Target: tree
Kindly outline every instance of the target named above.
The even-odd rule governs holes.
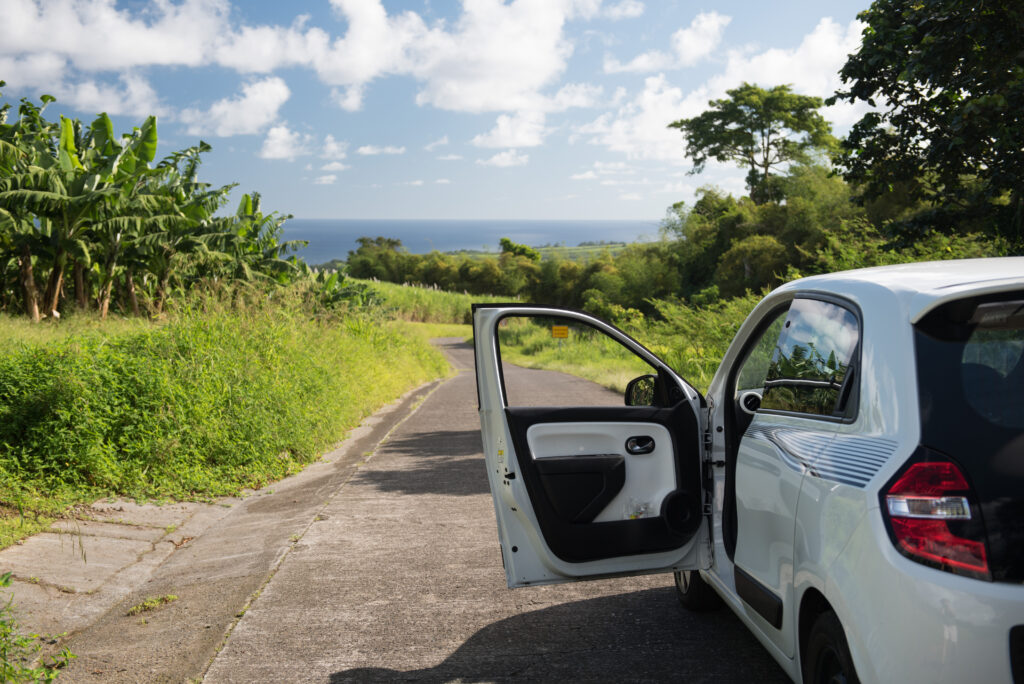
[[[979,213],[997,217],[997,232],[1003,232],[1019,246],[1023,244],[1024,198],[1024,58],[1019,40],[1024,33],[1024,5],[1017,0],[974,1],[962,0],[877,0],[858,17],[867,24],[860,49],[851,55],[839,74],[847,89],[838,91],[830,101],[864,102],[877,108],[854,125],[837,159],[849,181],[862,185],[866,198],[877,198],[913,180],[910,187],[919,198],[965,217]]]
[[[541,257],[540,252],[528,245],[516,243],[505,237],[501,237],[500,244],[502,253],[509,253],[515,256],[522,256],[532,261],[539,261]]]
[[[781,193],[773,174],[792,162],[806,162],[815,150],[827,150],[834,145],[830,125],[817,111],[823,104],[823,99],[793,93],[789,85],[780,85],[768,90],[744,82],[739,88],[727,91],[728,98],[709,101],[710,109],[696,117],[672,122],[668,127],[680,129],[686,141],[687,155],[695,162],[691,173],[701,173],[709,159],[735,162],[749,169],[746,181],[752,199],[758,204],[781,199]]]

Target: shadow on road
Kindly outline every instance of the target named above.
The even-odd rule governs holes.
[[[372,485],[383,491],[408,494],[476,495],[489,493],[479,430],[439,431],[420,433],[388,442],[379,449],[381,454],[397,454],[414,461],[412,466],[404,464],[400,470],[367,470],[360,473],[356,482]]]
[[[373,681],[466,682],[522,680],[539,681],[586,681],[789,682],[785,674],[731,612],[724,608],[713,613],[689,614],[678,605],[672,588],[647,590],[563,604],[499,620],[474,634],[443,662],[434,667],[402,672],[384,668],[355,668],[331,675],[332,684]]]

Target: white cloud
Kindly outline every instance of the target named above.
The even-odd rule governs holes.
[[[441,146],[449,145],[449,140],[447,135],[443,136],[443,137],[428,144],[423,149],[429,152]]]
[[[91,80],[77,81],[61,81],[46,89],[61,101],[70,104],[78,109],[93,112],[105,112],[111,115],[126,114],[140,116],[166,113],[167,109],[159,101],[157,94],[146,80],[136,74],[128,73],[119,77],[120,87]]]
[[[630,201],[640,201],[644,198],[638,193],[627,193],[619,196],[619,200]]]
[[[727,54],[725,68],[698,88],[687,92],[671,84],[663,73],[646,78],[643,91],[617,109],[575,129],[573,138],[584,137],[592,144],[602,145],[631,159],[659,160],[686,165],[683,139],[678,130],[666,128],[669,123],[684,118],[691,118],[707,110],[709,100],[724,97],[727,90],[737,87],[744,81],[768,87],[777,85],[781,73],[796,92],[823,97],[830,95],[839,85],[838,72],[849,54],[857,49],[863,25],[855,21],[844,27],[826,17],[793,49],[771,49],[756,53],[732,51]],[[840,128],[847,126],[862,115],[866,108],[837,105],[823,110],[823,114]],[[731,182],[723,166],[721,179],[715,177],[715,182]],[[713,176],[710,164],[704,176]]]
[[[360,84],[348,87],[344,89],[332,89],[331,98],[342,109],[352,112],[359,111],[362,107],[363,102],[364,86]]]
[[[337,179],[337,176],[333,174],[329,174],[315,177],[312,183],[319,185],[330,185],[335,183]]]
[[[672,53],[655,50],[640,54],[625,64],[610,56],[606,56],[604,62],[604,73],[638,72],[646,73],[692,66],[711,54],[720,44],[725,27],[730,23],[731,18],[714,12],[698,14],[688,27],[677,30],[671,37]]]
[[[179,3],[154,2],[146,11],[133,13],[116,5],[112,0],[80,0],[76,2],[20,0],[5,0],[0,5],[0,24],[3,28],[3,40],[0,44],[0,55],[42,53],[70,60],[76,67],[85,71],[124,71],[135,67],[155,65],[174,65],[197,66],[209,63],[211,56],[210,47],[218,43],[218,37],[229,31],[230,4],[224,0],[185,0]]]
[[[321,157],[327,159],[342,159],[346,158],[347,154],[348,141],[337,141],[331,134],[327,134],[324,140],[323,146],[320,152]]]
[[[598,104],[599,87],[572,83],[555,92],[575,47],[566,34],[566,23],[575,19],[636,17],[644,8],[639,0],[621,0],[603,8],[601,0],[474,0],[463,2],[455,19],[430,21],[411,10],[388,11],[381,0],[330,0],[344,31],[340,36],[312,24],[309,15],[300,15],[289,25],[248,25],[238,21],[241,9],[229,0],[159,0],[149,3],[121,3],[114,0],[3,0],[0,4],[0,69],[13,88],[43,87],[83,106],[93,106],[99,98],[113,101],[119,111],[155,110],[156,97],[139,98],[140,77],[116,94],[87,72],[106,72],[116,79],[136,69],[158,65],[196,67],[215,65],[245,74],[270,74],[279,69],[300,67],[313,71],[330,89],[330,98],[345,111],[361,110],[371,81],[390,76],[410,76],[420,84],[416,102],[446,110],[468,112],[548,112]],[[259,132],[275,122],[285,89],[269,92],[270,84],[284,84],[269,77],[250,85],[265,90],[221,100],[208,107],[194,106],[183,115],[190,132],[211,131],[219,135]]]
[[[451,180],[450,180],[446,178],[440,178],[435,180],[435,184],[444,185],[446,185],[451,184]]]
[[[422,180],[412,180],[414,181],[409,181],[406,185],[418,187],[424,185],[424,181]]]
[[[407,149],[403,146],[385,146],[383,147],[371,145],[366,145],[359,147],[356,151],[357,154],[365,156],[388,155],[397,155],[404,154]]]
[[[586,5],[542,0],[521,1],[509,3],[478,0],[463,3],[463,11],[450,32],[432,28],[411,51],[410,73],[423,83],[415,101],[442,109],[467,112],[536,110],[544,106],[546,98],[541,93],[564,72],[574,47],[564,36],[563,25],[574,14],[586,16],[595,12],[598,4],[591,2]]]
[[[541,145],[548,130],[544,127],[545,115],[540,112],[520,112],[512,116],[500,115],[497,120],[495,127],[488,133],[475,136],[471,142],[474,146],[481,147],[500,148],[521,147],[532,147]]]
[[[283,80],[277,77],[272,77],[244,85],[240,95],[216,101],[206,112],[193,109],[182,110],[179,117],[182,122],[186,124],[188,133],[192,135],[210,134],[223,137],[244,134],[256,134],[276,120],[280,109],[290,96],[290,90]]]
[[[456,154],[448,154],[437,157],[438,160],[445,161],[454,161],[461,160],[464,158],[460,155]]]
[[[643,92],[613,113],[607,113],[590,123],[577,128],[577,133],[589,137],[589,142],[605,146],[614,151],[626,154],[628,159],[647,159],[685,164],[684,143],[678,130],[667,128],[668,124],[680,118],[694,116],[707,107],[707,97],[705,91],[699,90],[684,96],[682,89],[670,85],[664,74],[646,78]]]
[[[592,180],[597,178],[596,173],[591,170],[584,172],[580,173],[571,175],[569,179],[576,180]]]
[[[771,49],[755,54],[747,54],[737,51],[729,52],[726,70],[708,81],[710,97],[723,97],[726,90],[737,87],[743,81],[767,87],[783,82],[790,84],[795,92],[827,98],[841,85],[838,74],[849,54],[858,50],[864,25],[858,21],[852,21],[844,27],[827,16],[793,49]],[[849,126],[868,110],[865,106],[837,105],[823,110],[824,115],[840,127]],[[786,76],[782,79],[778,78],[780,73]]]
[[[311,154],[312,136],[291,131],[285,122],[269,129],[259,154],[262,159],[283,159],[292,160],[296,157]]]
[[[606,8],[603,13],[608,19],[617,20],[627,18],[635,18],[640,16],[644,13],[645,7],[643,3],[636,0],[621,0],[621,1]]]
[[[488,159],[478,159],[476,163],[481,165],[501,167],[506,167],[521,166],[527,164],[529,158],[527,154],[520,154],[514,149],[510,149],[499,153]]]
[[[579,83],[570,83],[562,87],[547,104],[547,108],[551,111],[563,111],[572,107],[585,108],[600,106],[605,103],[600,100],[604,90],[601,86]]]
[[[731,22],[731,17],[712,12],[698,14],[688,27],[677,31],[671,37],[672,46],[681,66],[691,66],[708,56],[715,50],[721,41],[725,27]]]
[[[334,161],[323,165],[320,170],[327,171],[341,171],[346,170],[351,167],[339,161]]]

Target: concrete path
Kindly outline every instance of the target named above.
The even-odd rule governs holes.
[[[629,681],[786,681],[782,671],[729,611],[693,616],[678,607],[669,575],[512,590],[506,588],[481,452],[471,347],[450,339],[441,344],[461,373],[440,385],[427,386],[378,416],[326,460],[256,496],[219,505],[166,507],[142,525],[119,524],[143,514],[118,502],[77,538],[84,541],[87,561],[78,560],[69,539],[55,534],[39,535],[22,546],[0,552],[0,570],[19,564],[16,598],[27,620],[75,630],[67,646],[79,656],[60,681],[184,681],[205,676],[208,682],[299,681],[459,681],[552,680]],[[147,598],[171,594],[179,599],[152,612],[128,616],[128,609]],[[32,557],[45,547],[56,554],[45,579]],[[544,372],[524,371],[509,384],[542,379]]]

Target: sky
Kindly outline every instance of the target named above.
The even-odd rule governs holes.
[[[746,81],[766,87],[789,83],[796,92],[827,98],[839,86],[838,71],[859,44],[862,27],[855,18],[869,0],[806,0],[698,2],[639,0],[333,0],[294,2],[253,0],[0,0],[0,80],[6,81],[1,102],[55,95],[46,116],[68,115],[87,122],[106,111],[122,133],[157,114],[161,157],[204,140],[211,145],[200,178],[215,185],[238,183],[234,201],[244,192],[260,191],[265,209],[304,218],[559,219],[660,219],[674,202],[691,202],[698,187],[712,184],[735,194],[743,193],[745,170],[712,161],[702,174],[693,176],[681,134],[667,124],[702,113],[711,101]],[[822,110],[840,136],[865,112],[857,105],[841,104]]]

